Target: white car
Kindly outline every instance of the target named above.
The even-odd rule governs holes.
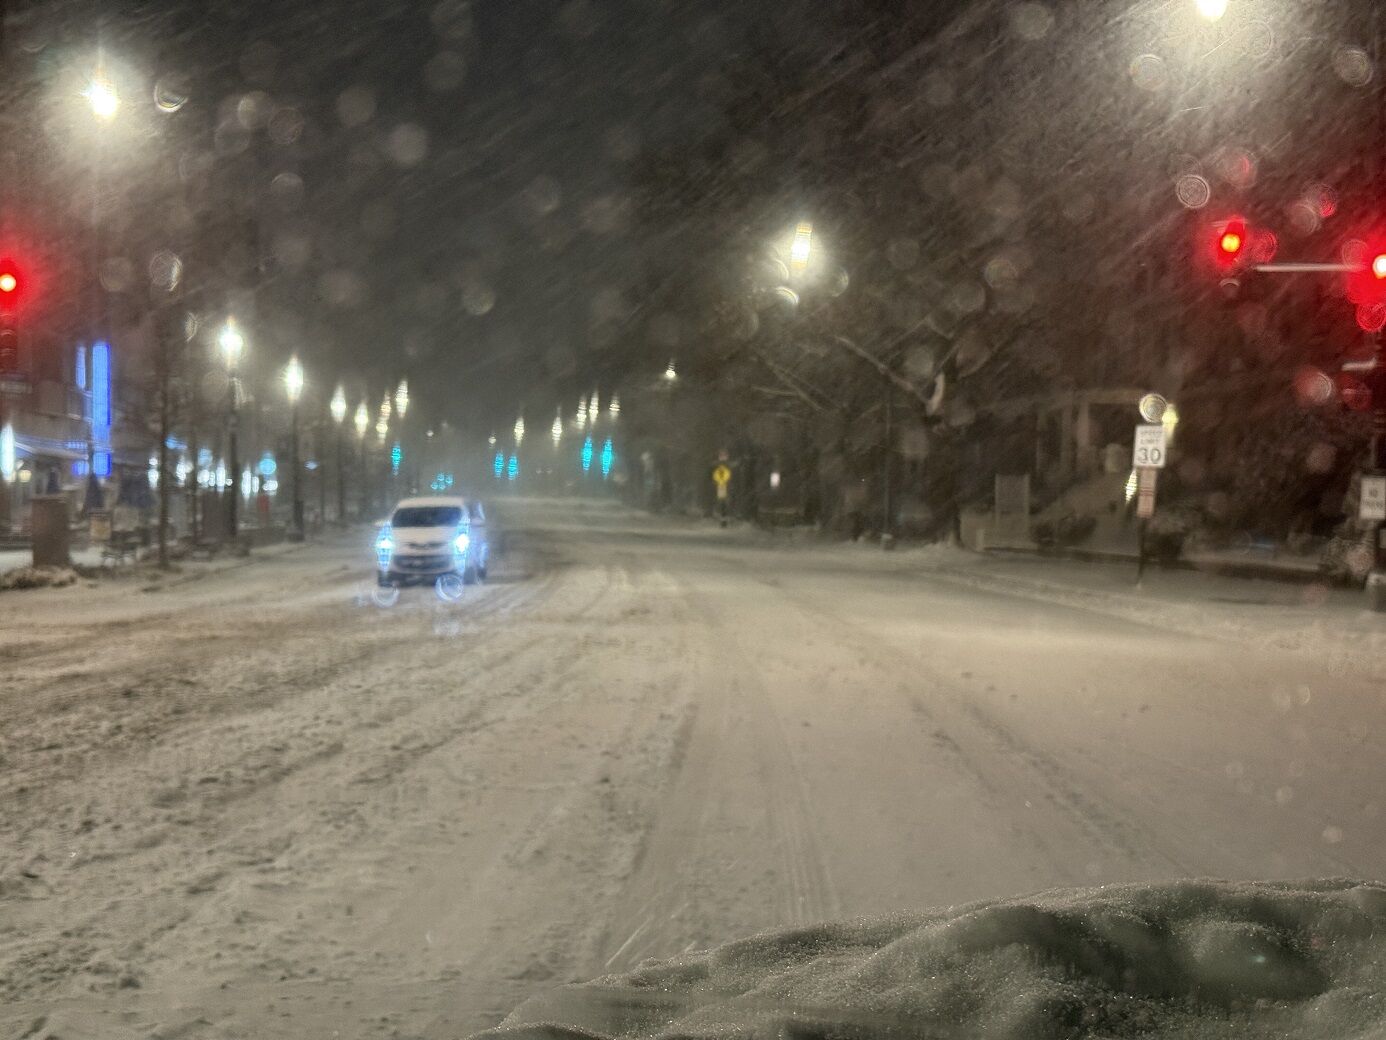
[[[381,529],[375,544],[378,584],[382,586],[400,586],[415,583],[433,584],[446,575],[455,575],[468,584],[485,577],[487,551],[484,516],[479,506],[461,497],[438,496],[405,499],[397,505],[389,520]],[[473,515],[481,519],[474,527]]]

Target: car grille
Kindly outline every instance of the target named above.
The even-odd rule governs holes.
[[[405,543],[404,548],[411,550],[421,550],[425,551],[432,550],[439,550],[447,547],[449,543],[446,541],[436,541],[432,542],[409,542]]]
[[[407,555],[398,555],[392,561],[392,568],[399,571],[444,571],[451,570],[454,566],[454,557],[452,553],[444,554],[411,556]]]

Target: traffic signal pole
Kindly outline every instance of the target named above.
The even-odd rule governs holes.
[[[1372,545],[1373,568],[1367,579],[1367,590],[1371,608],[1374,612],[1386,612],[1386,543],[1386,522],[1377,519],[1372,525]],[[1374,476],[1386,475],[1386,401],[1379,392],[1373,394],[1372,431],[1367,472]],[[1379,372],[1386,363],[1386,359],[1383,355],[1381,333],[1373,334],[1374,361]],[[1382,386],[1379,378],[1376,382],[1377,389]]]

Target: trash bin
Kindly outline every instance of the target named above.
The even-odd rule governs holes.
[[[69,548],[70,544],[70,532],[68,520],[68,499],[61,495],[46,495],[33,498],[31,502],[31,525],[33,566],[38,567],[66,567],[71,565]]]
[[[1370,609],[1376,612],[1386,612],[1386,572],[1374,571],[1367,576],[1366,587]]]

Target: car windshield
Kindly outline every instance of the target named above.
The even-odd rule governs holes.
[[[1386,0],[0,0],[0,1040],[416,1040],[889,1038],[893,1040],[1386,1040]]]
[[[396,529],[409,528],[430,528],[456,526],[461,522],[462,512],[460,508],[455,506],[416,506],[397,509],[391,520],[391,526]]]

